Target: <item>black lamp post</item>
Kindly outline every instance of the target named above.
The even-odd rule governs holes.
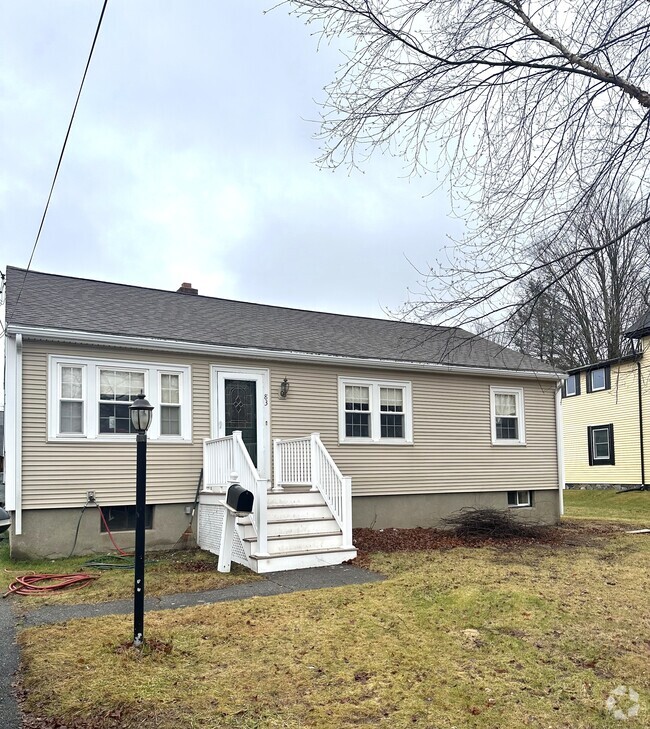
[[[136,471],[136,521],[135,544],[134,587],[134,646],[142,646],[144,639],[144,584],[145,562],[145,520],[146,498],[146,455],[147,437],[146,432],[150,426],[153,407],[146,399],[142,391],[130,407],[130,414],[133,427],[136,431],[137,454]]]

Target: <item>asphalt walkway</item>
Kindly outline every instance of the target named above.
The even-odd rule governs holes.
[[[193,593],[182,593],[156,598],[149,598],[144,602],[147,611],[175,609],[213,603],[284,594],[302,591],[362,584],[381,581],[383,576],[355,566],[341,565],[273,573],[264,575],[264,579],[215,590]],[[16,641],[16,627],[23,628],[62,622],[73,619],[98,617],[133,612],[133,600],[122,600],[93,604],[45,606],[18,616],[12,608],[12,601],[21,598],[11,597],[0,601],[0,726],[4,729],[22,729],[22,719],[15,698],[12,685],[18,665],[19,653]]]

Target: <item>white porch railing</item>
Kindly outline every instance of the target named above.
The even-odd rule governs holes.
[[[251,521],[257,540],[256,555],[268,556],[267,495],[269,484],[268,479],[261,479],[244,443],[240,431],[235,431],[233,435],[204,441],[204,489],[208,491],[226,491],[230,483],[237,482],[253,493],[254,497]]]
[[[312,485],[311,464],[311,436],[282,440],[278,439],[274,440],[274,480],[273,489],[278,490],[285,486],[297,486]]]
[[[351,477],[344,477],[320,439],[320,433],[313,433],[308,437],[284,440],[275,439],[273,443],[274,457],[274,490],[287,486],[308,485],[321,493],[343,533],[343,546],[352,548]]]

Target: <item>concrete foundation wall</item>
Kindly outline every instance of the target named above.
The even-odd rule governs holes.
[[[441,527],[440,520],[466,507],[508,509],[507,492],[459,493],[375,497],[353,497],[353,528],[363,527],[376,529],[390,528]],[[560,520],[558,490],[533,490],[533,507],[509,508],[509,510],[520,519],[543,524],[555,524]]]
[[[11,557],[15,559],[40,558],[59,558],[69,556],[73,544],[81,509],[48,509],[46,510],[24,510],[23,515],[23,525],[22,534],[17,536],[12,529],[10,536]],[[189,524],[190,516],[185,513],[185,507],[193,504],[154,505],[152,529],[146,531],[146,550],[160,550],[173,548]],[[100,531],[100,514],[96,507],[88,507],[85,512],[81,521],[74,555],[104,554],[115,551],[108,534]],[[117,531],[112,534],[119,548],[129,551],[134,548],[135,531]]]
[[[638,488],[642,485],[638,483],[627,484],[611,483],[566,483],[565,488],[569,490],[614,490],[618,491]]]
[[[482,493],[459,493],[393,496],[365,496],[353,497],[353,527],[392,528],[439,527],[441,519],[466,507],[507,509],[507,491]],[[12,559],[23,559],[35,557],[55,559],[68,556],[73,544],[81,509],[45,509],[23,511],[23,532],[19,537],[12,531],[10,538]],[[146,533],[147,550],[170,549],[178,545],[179,540],[189,523],[190,518],[185,512],[185,507],[192,504],[154,505],[153,528]],[[74,555],[103,554],[114,551],[108,534],[100,531],[100,516],[96,507],[89,507],[83,515]],[[533,506],[509,509],[518,518],[546,524],[555,524],[559,519],[558,491],[554,490],[533,490]],[[130,551],[134,545],[134,531],[117,531],[113,535],[120,548]]]

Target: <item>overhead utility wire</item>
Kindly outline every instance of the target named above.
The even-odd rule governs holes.
[[[107,5],[109,0],[104,0],[103,4],[89,53],[75,102],[72,112],[51,185],[36,237],[27,266],[25,273],[14,307],[14,312],[17,310],[20,299],[40,238],[61,165],[76,113],[79,102],[100,30]],[[4,330],[4,334],[10,323],[8,319]]]

